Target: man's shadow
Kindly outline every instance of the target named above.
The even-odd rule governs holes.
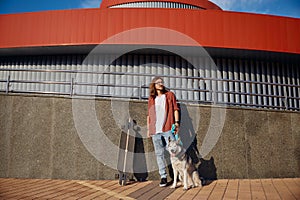
[[[181,118],[180,122],[181,120],[179,135],[187,154],[191,157],[193,164],[198,164],[200,160],[199,159],[199,151],[197,145],[197,139],[196,134],[193,123],[193,120],[190,115],[186,105],[184,104],[180,104]],[[198,119],[193,119],[196,120]]]
[[[196,116],[198,116],[199,112],[193,113],[194,117],[193,118],[191,117],[186,105],[184,104],[180,104],[181,116],[181,122],[179,134],[180,137],[187,154],[191,159],[193,164],[196,166],[203,185],[207,185],[207,184],[211,183],[212,180],[216,180],[217,178],[217,169],[214,162],[214,158],[212,156],[209,160],[205,160],[200,154],[198,148],[198,144],[196,132],[194,128],[193,121],[194,120],[201,120]],[[199,123],[195,121],[195,124]]]

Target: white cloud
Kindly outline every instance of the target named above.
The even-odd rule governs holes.
[[[212,2],[216,4],[224,10],[240,11],[244,11],[255,10],[259,9],[260,6],[268,1],[268,0],[231,0],[209,0]]]
[[[102,1],[103,0],[83,0],[81,3],[80,7],[83,8],[99,8]]]
[[[236,0],[209,0],[212,2],[216,4],[224,10],[229,10],[236,4]]]

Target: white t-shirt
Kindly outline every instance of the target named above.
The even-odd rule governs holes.
[[[164,131],[162,131],[165,120],[165,112],[166,98],[165,94],[164,94],[159,97],[160,96],[156,96],[155,101],[155,105],[156,121],[156,133],[160,133]]]

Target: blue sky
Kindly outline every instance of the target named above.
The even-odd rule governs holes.
[[[300,0],[210,0],[220,6],[224,10],[255,13],[267,14],[300,18]],[[13,13],[28,12],[48,10],[58,10],[80,8],[96,8],[100,6],[101,0],[0,0],[0,14]]]

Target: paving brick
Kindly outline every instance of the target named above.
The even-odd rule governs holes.
[[[274,200],[279,199],[300,199],[300,178],[266,179],[252,179],[216,180],[202,187],[189,189],[188,191],[184,191],[180,182],[175,190],[168,187],[160,188],[157,181],[133,182],[125,186],[120,186],[116,180],[102,180],[90,181],[68,180],[33,179],[0,178],[0,199],[10,200],[23,199],[21,200],[46,199],[61,199],[72,200],[78,199],[82,200],[99,199],[107,199],[112,200],[125,199],[123,200],[141,199],[145,200],[150,199],[192,200],[211,199],[215,200],[220,199],[270,199]]]

